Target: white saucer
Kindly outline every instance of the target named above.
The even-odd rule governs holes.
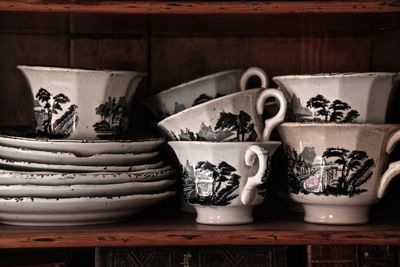
[[[124,172],[104,172],[82,173],[69,173],[47,172],[24,172],[4,170],[0,170],[0,185],[22,185],[26,184],[35,185],[62,185],[85,184],[109,184],[116,183],[139,182],[147,182],[156,181],[170,177],[176,174],[176,169],[170,165],[169,165],[158,168],[150,169],[146,169],[138,171]]]
[[[4,159],[37,163],[52,164],[75,165],[97,165],[106,166],[110,165],[117,166],[124,166],[144,163],[159,155],[159,151],[147,153],[133,154],[129,153],[119,154],[98,154],[87,157],[79,157],[72,153],[64,152],[54,152],[34,150],[23,148],[17,148],[2,146],[0,144],[0,157]]]
[[[175,180],[159,180],[161,181],[147,182],[134,182],[110,184],[104,184],[96,185],[92,184],[88,185],[84,184],[76,185],[0,185],[0,198],[13,197],[30,197],[53,198],[84,197],[111,197],[135,194],[154,193],[158,191],[165,190],[176,182]]]
[[[139,165],[127,166],[89,166],[49,164],[33,163],[21,161],[17,161],[2,159],[0,159],[0,167],[10,170],[33,171],[45,171],[68,172],[127,172],[147,169],[158,168],[162,166],[164,162],[160,161],[155,163]]]
[[[18,148],[55,152],[66,152],[73,153],[80,156],[90,156],[98,154],[102,154],[143,153],[155,151],[165,142],[165,138],[157,138],[138,140],[71,140],[57,139],[47,140],[28,138],[0,135],[0,145]]]
[[[165,200],[176,194],[176,191],[169,191],[158,194],[136,195],[131,195],[116,197],[93,197],[71,198],[0,198],[0,223],[16,225],[45,226],[59,226],[82,225],[99,224],[119,221],[127,218],[139,212],[145,207]]]

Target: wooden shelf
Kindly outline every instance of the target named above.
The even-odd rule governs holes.
[[[0,225],[0,248],[34,248],[67,247],[102,247],[125,246],[194,246],[217,245],[295,245],[318,244],[353,244],[376,245],[400,245],[400,220],[385,222],[373,222],[367,225],[355,226],[332,226],[304,223],[298,215],[288,215],[270,218],[258,218],[255,223],[247,225],[231,226],[212,226],[196,224],[194,215],[179,213],[172,216],[156,216],[140,215],[128,222],[91,226],[67,227],[23,227]]]
[[[152,1],[50,1],[30,0],[8,1],[0,1],[0,11],[25,12],[41,12],[64,13],[96,13],[111,14],[115,13],[122,14],[187,14],[191,15],[196,14],[314,14],[359,13],[400,13],[400,4],[397,0],[379,1],[300,1],[286,2],[282,1],[276,2],[251,2],[247,1],[219,2],[206,2]]]

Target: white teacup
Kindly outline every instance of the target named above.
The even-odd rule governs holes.
[[[391,106],[396,87],[400,78],[400,73],[352,73],[330,74],[296,75],[278,76],[272,78],[285,93],[288,99],[288,115],[290,121],[301,122],[342,123],[385,123],[386,119],[387,109]]]
[[[38,135],[54,138],[79,139],[111,139],[120,135],[125,131],[128,125],[127,109],[139,83],[146,74],[132,71],[90,70],[49,67],[25,66],[18,66],[25,76],[31,88],[34,99],[34,125],[35,131]]]
[[[288,160],[288,189],[293,200],[303,205],[305,212],[304,220],[308,222],[328,224],[360,224],[369,222],[368,212],[371,205],[375,203],[383,196],[388,185],[393,178],[400,173],[400,161],[394,162],[389,165],[389,155],[400,139],[400,124],[324,124],[284,123],[277,127],[284,144]]]
[[[171,116],[158,123],[158,125],[172,140],[181,141],[212,141],[225,142],[248,141],[269,141],[272,130],[284,120],[286,112],[286,101],[282,92],[275,89],[251,89],[218,98],[185,110]],[[265,101],[270,98],[275,98],[278,102],[280,107],[276,115],[263,121],[262,116],[265,106]]]
[[[241,90],[245,90],[249,79],[252,77],[258,77],[261,81],[261,88],[268,88],[268,76],[264,70],[256,67],[252,67],[246,70],[238,69],[228,70],[208,75],[174,87],[142,100],[146,106],[157,118],[162,119],[193,106],[200,104],[215,98],[233,93]]]
[[[253,221],[252,212],[255,206],[259,204],[264,200],[265,194],[265,186],[271,167],[270,160],[276,149],[280,146],[281,142],[268,142],[264,143],[250,142],[219,143],[203,142],[184,142],[174,141],[169,143],[175,152],[182,167],[184,194],[185,200],[197,210],[197,223],[228,225],[250,223]]]

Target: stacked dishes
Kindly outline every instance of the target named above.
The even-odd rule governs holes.
[[[305,213],[304,219],[308,222],[330,224],[359,224],[368,222],[369,207],[382,197],[389,183],[400,171],[400,162],[389,163],[390,154],[400,139],[400,124],[386,124],[386,114],[391,105],[400,76],[398,73],[346,73],[342,74],[326,74],[281,76],[273,78],[289,99],[289,117],[292,122],[283,123],[278,129],[285,147],[288,163],[288,187],[291,198],[303,206]]]
[[[35,135],[41,138],[28,138],[4,135],[0,137],[0,222],[8,224],[25,225],[77,225],[106,223],[124,219],[140,211],[145,207],[167,199],[176,193],[169,188],[175,183],[173,167],[164,164],[160,157],[160,146],[166,141],[162,138],[147,138],[140,140],[130,140],[118,139],[127,129],[127,109],[131,98],[143,74],[134,72],[95,71],[70,69],[20,66],[30,85],[35,99]]]
[[[154,113],[164,119],[157,124],[168,136],[171,140],[169,144],[175,152],[181,165],[184,196],[187,202],[197,210],[197,222],[208,224],[237,224],[253,222],[252,209],[263,201],[265,194],[265,184],[271,167],[270,158],[281,143],[269,141],[272,130],[283,121],[286,113],[286,101],[281,91],[274,89],[265,89],[268,85],[268,78],[265,72],[258,68],[251,68],[246,71],[240,70],[227,71],[207,76],[165,91],[145,101],[151,110],[158,108]],[[263,121],[262,116],[268,98],[276,99],[280,107],[278,113],[273,117]],[[248,79],[252,76],[258,76],[262,82],[262,88],[244,90]]]

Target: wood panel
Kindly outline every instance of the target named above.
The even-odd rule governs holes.
[[[258,2],[254,1],[226,2],[217,1],[213,2],[199,1],[185,2],[163,1],[75,1],[71,0],[67,1],[60,1],[56,0],[48,1],[40,1],[20,0],[16,1],[2,0],[0,3],[0,10],[11,12],[35,12],[88,13],[149,14],[289,14],[293,13],[308,14],[317,13],[321,14],[332,13],[389,13],[400,12],[400,6],[397,0],[365,1],[282,1]]]
[[[15,66],[24,64],[29,65],[60,66],[68,66],[69,62],[69,41],[65,36],[39,35],[1,34],[0,37],[0,58],[1,62],[0,67],[0,125],[31,125],[32,121],[32,95],[29,87],[19,70]]]
[[[234,38],[228,37],[224,38],[202,37],[174,38],[165,38],[161,37],[152,39],[151,51],[152,89],[156,92],[207,74],[232,68],[256,66],[262,67],[272,76],[284,74],[292,74],[330,72],[368,71],[370,62],[370,40],[366,37],[329,37],[306,36],[302,37],[286,37],[282,38],[271,37]]]

